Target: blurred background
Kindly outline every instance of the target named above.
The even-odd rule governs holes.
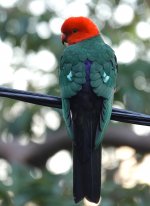
[[[60,40],[60,28],[65,18],[72,16],[86,16],[92,18],[98,26],[105,41],[108,44],[114,49],[118,60],[119,68],[118,84],[114,102],[114,107],[150,114],[150,0],[144,0],[39,0],[0,0],[0,86],[6,86],[12,88],[26,90],[59,96],[58,73],[59,65],[59,61],[64,48]],[[72,194],[72,174],[71,141],[67,136],[62,117],[61,110],[38,106],[8,99],[0,98],[0,206],[48,206],[52,205],[67,206],[74,206]],[[150,198],[150,128],[147,127],[116,122],[111,121],[110,126],[106,134],[103,145],[102,192],[102,206],[149,206]]]

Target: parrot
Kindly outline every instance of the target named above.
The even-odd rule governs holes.
[[[61,27],[61,40],[66,46],[60,59],[59,76],[59,82],[62,101],[62,111],[65,124],[69,135],[72,141],[73,169],[73,194],[75,203],[79,202],[85,198],[89,201],[95,203],[99,202],[101,195],[101,161],[102,153],[101,155],[103,137],[111,117],[112,107],[116,84],[118,69],[117,59],[116,58],[115,53],[111,47],[104,42],[98,27],[90,18],[81,16],[69,17],[63,23]]]

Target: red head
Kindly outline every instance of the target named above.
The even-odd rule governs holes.
[[[67,19],[66,19],[61,28],[62,36],[62,40],[63,44],[65,42],[69,44],[69,45],[74,44],[87,39],[91,38],[95,36],[98,36],[100,32],[99,31],[98,27],[88,18],[84,17],[71,17]]]

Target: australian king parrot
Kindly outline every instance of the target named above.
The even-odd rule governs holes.
[[[62,43],[67,43],[60,61],[59,80],[61,93],[63,117],[67,128],[68,133],[72,140],[73,150],[73,192],[75,203],[77,203],[85,198],[91,202],[98,203],[101,195],[101,153],[103,136],[110,120],[114,93],[116,87],[117,69],[117,60],[114,51],[105,43],[97,26],[92,20],[86,17],[71,17],[65,20],[61,28],[62,36],[61,34]]]

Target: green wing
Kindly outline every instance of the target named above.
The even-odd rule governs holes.
[[[100,121],[99,126],[97,129],[97,133],[95,141],[95,147],[99,147],[98,146],[102,141],[104,134],[110,120],[112,109],[113,98],[116,85],[117,71],[117,63],[115,55],[113,51],[109,46],[105,45],[104,46],[102,52],[103,58],[105,61],[104,60],[102,64],[100,61],[94,61],[91,68],[91,75],[90,73],[91,81],[91,86],[93,87],[93,91],[99,96],[103,97],[103,103],[102,110],[100,116]]]
[[[74,61],[72,61],[72,55],[69,60],[69,57],[68,59],[69,53],[67,56],[67,59],[65,59],[66,55],[63,56],[61,60],[59,76],[59,80],[61,92],[62,102],[62,108],[63,116],[67,129],[69,136],[73,139],[72,123],[71,118],[70,105],[69,98],[77,94],[78,91],[82,88],[82,84],[86,83],[85,82],[85,68],[83,62],[79,61],[76,56],[75,58],[74,56]]]
[[[73,139],[72,123],[71,119],[70,106],[69,98],[77,94],[80,90],[85,82],[85,67],[84,62],[87,58],[92,61],[92,63],[90,75],[91,85],[93,89],[97,96],[103,97],[103,107],[102,111],[100,115],[100,123],[97,129],[97,133],[95,141],[95,146],[97,147],[103,139],[104,133],[110,120],[113,99],[114,93],[114,89],[116,86],[117,68],[117,64],[115,55],[113,50],[109,46],[105,44],[100,36],[92,38],[70,46],[65,49],[63,57],[61,58],[60,67],[59,79],[61,92],[63,116],[69,134]]]
[[[95,148],[97,148],[102,141],[106,130],[110,121],[112,109],[113,98],[113,94],[112,97],[108,98],[110,99],[105,99],[103,100],[102,111],[100,115],[100,121],[99,125],[97,129],[97,132],[95,142]]]
[[[62,110],[63,116],[67,130],[69,137],[71,137],[72,140],[74,137],[72,127],[72,122],[71,118],[70,105],[69,99],[62,98]]]

